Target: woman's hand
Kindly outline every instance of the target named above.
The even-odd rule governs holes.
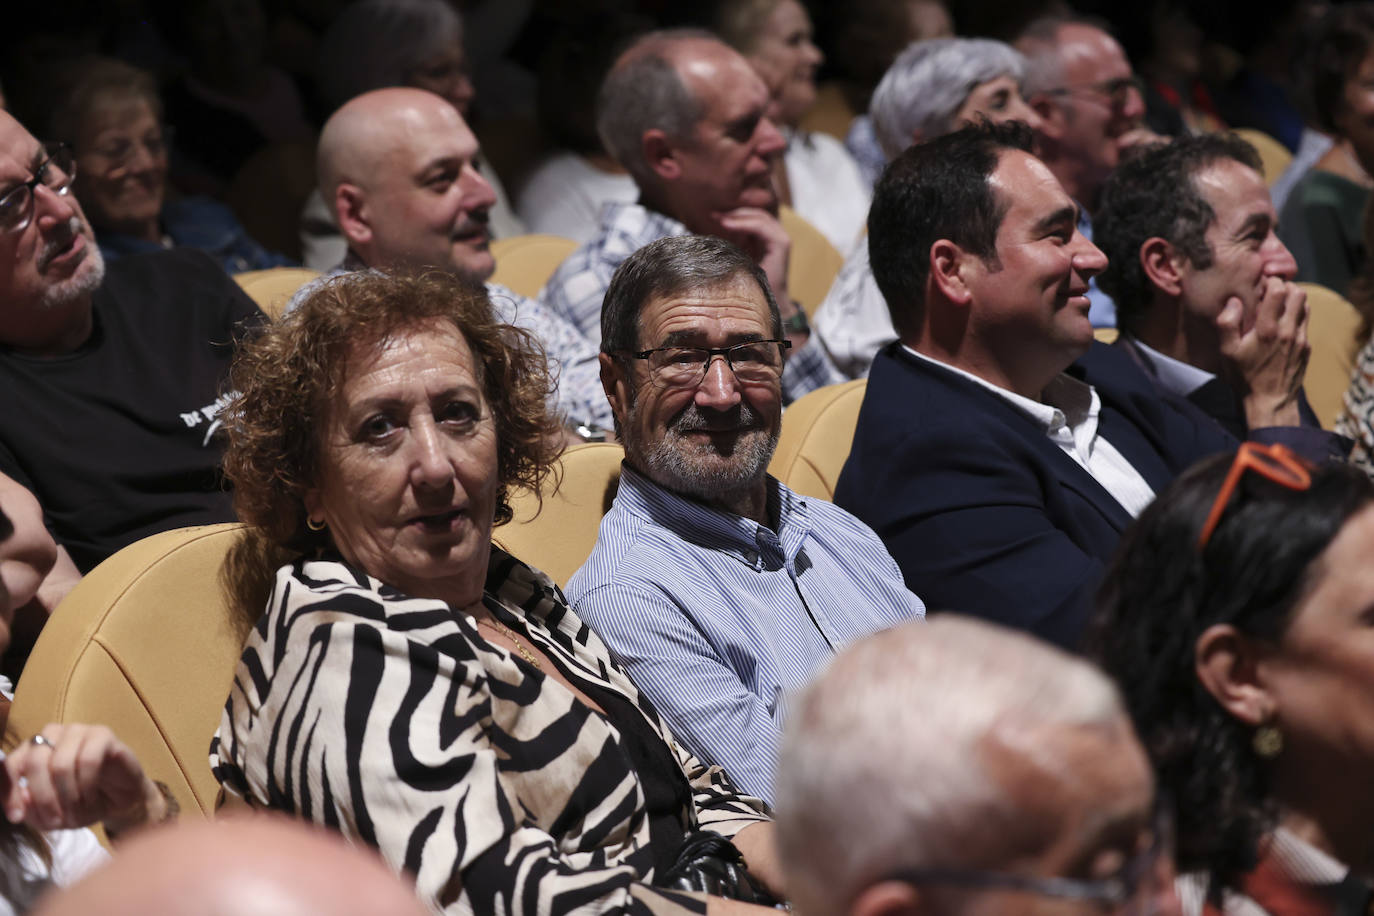
[[[37,829],[48,830],[81,827],[102,821],[110,834],[151,822],[165,820],[169,815],[167,800],[155,784],[146,776],[134,753],[105,726],[80,724],[48,724],[40,733],[42,740],[25,742],[4,759],[3,805],[6,817],[13,823],[24,822]]]

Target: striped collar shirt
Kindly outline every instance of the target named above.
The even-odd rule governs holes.
[[[594,238],[577,249],[562,262],[547,282],[539,297],[543,305],[573,325],[599,349],[601,340],[601,312],[603,300],[616,269],[637,250],[662,238],[688,235],[691,231],[681,222],[640,205],[610,202],[603,205],[597,232]],[[781,381],[784,399],[787,404],[813,389],[847,380],[820,346],[809,343],[789,352]]]
[[[576,614],[589,623],[621,659],[638,687],[648,696],[681,742],[704,761],[722,765],[735,782],[750,793],[771,800],[771,782],[788,692],[801,687],[834,652],[854,640],[906,620],[924,616],[924,605],[906,586],[894,560],[871,528],[829,502],[800,496],[770,477],[770,504],[777,507],[778,529],[696,502],[657,484],[625,465],[613,507],[601,523],[598,541],[586,564],[571,578],[566,592]]]

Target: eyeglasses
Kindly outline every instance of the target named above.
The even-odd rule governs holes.
[[[1240,447],[1199,535],[1197,548],[1200,552],[1206,546],[1220,521],[1245,472],[1250,470],[1278,485],[1297,491],[1307,490],[1311,485],[1311,472],[1315,467],[1281,443],[1267,446],[1245,441]]]
[[[33,204],[35,189],[40,183],[59,195],[67,195],[75,176],[75,163],[71,150],[65,144],[49,143],[43,146],[45,157],[35,169],[31,179],[14,186],[0,194],[0,232],[8,233],[21,231],[29,225],[34,211]]]
[[[692,387],[698,385],[705,376],[711,361],[718,356],[723,356],[737,379],[742,382],[769,382],[779,379],[782,371],[785,351],[791,347],[791,342],[780,339],[769,339],[738,344],[729,347],[709,348],[665,347],[635,352],[622,352],[621,357],[647,360],[651,379],[656,386],[662,388]]]
[[[1133,74],[1128,76],[1085,85],[1056,88],[1044,91],[1046,95],[1070,95],[1076,93],[1087,93],[1096,97],[1100,101],[1105,100],[1113,108],[1123,108],[1129,103],[1132,91],[1143,97],[1145,89],[1144,80]]]
[[[151,159],[157,161],[165,158],[173,135],[171,127],[162,127],[157,134],[146,136],[141,140],[123,136],[112,138],[107,142],[92,150],[91,153],[105,160],[106,168],[111,171],[119,170],[129,165],[134,159],[139,148],[143,149]]]
[[[1145,905],[1130,908],[1132,913],[1153,913],[1155,908],[1149,901],[1155,894],[1165,891],[1172,878],[1173,852],[1173,824],[1172,807],[1164,792],[1155,799],[1148,841],[1112,875],[1099,879],[1081,879],[952,868],[908,868],[891,872],[881,880],[898,881],[918,886],[935,885],[979,891],[1006,891],[1097,903],[1119,910],[1139,900]],[[1162,874],[1162,866],[1167,866],[1168,875]]]

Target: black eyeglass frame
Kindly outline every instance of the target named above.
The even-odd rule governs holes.
[[[1066,96],[1078,93],[1089,93],[1107,101],[1110,106],[1119,107],[1126,104],[1129,91],[1133,89],[1143,98],[1146,91],[1146,83],[1142,77],[1132,73],[1131,76],[1082,85],[1059,87],[1042,91],[1045,96]]]
[[[725,347],[706,347],[676,346],[660,347],[639,351],[619,351],[615,355],[621,358],[649,361],[655,353],[678,351],[693,351],[705,353],[706,357],[700,362],[701,371],[694,384],[699,384],[706,374],[713,359],[717,356],[723,356],[732,372],[738,373],[731,356],[731,352],[750,347],[756,347],[762,344],[777,344],[780,348],[779,376],[786,361],[786,352],[794,346],[789,340],[778,338],[773,338],[743,342]],[[689,383],[660,383],[658,375],[650,363],[649,370],[651,379],[658,388],[690,387]]]
[[[1152,816],[1153,835],[1149,845],[1130,857],[1114,875],[1100,879],[1082,879],[941,867],[896,869],[874,882],[897,881],[914,885],[937,885],[974,890],[1003,890],[1030,893],[1043,896],[1121,906],[1134,899],[1164,853],[1171,854],[1173,835],[1173,813],[1171,804],[1162,793],[1156,799]]]
[[[35,169],[31,178],[16,184],[0,193],[0,232],[5,234],[24,231],[32,220],[35,206],[34,194],[39,183],[58,195],[65,195],[69,193],[76,176],[76,162],[73,152],[67,144],[59,142],[48,142],[43,144],[45,157]],[[50,184],[43,179],[57,158],[64,155],[68,162],[68,167],[58,166],[65,175],[65,182],[56,185]],[[19,194],[20,211],[23,215],[12,225],[6,225],[4,218],[10,200]]]

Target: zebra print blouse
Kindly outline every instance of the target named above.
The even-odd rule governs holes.
[[[445,914],[704,913],[704,898],[652,887],[653,859],[643,792],[614,727],[557,681],[483,638],[473,619],[436,600],[410,598],[336,559],[306,559],[279,570],[272,601],[246,645],[211,753],[211,767],[228,793],[320,823],[377,848],[392,867],[414,875],[420,897]],[[718,767],[706,767],[681,750],[595,634],[571,612],[552,581],[493,546],[484,604],[498,620],[540,647],[570,677],[624,694],[676,754],[695,803],[681,814],[684,830],[707,828],[729,836],[768,817],[762,801],[739,794]]]

